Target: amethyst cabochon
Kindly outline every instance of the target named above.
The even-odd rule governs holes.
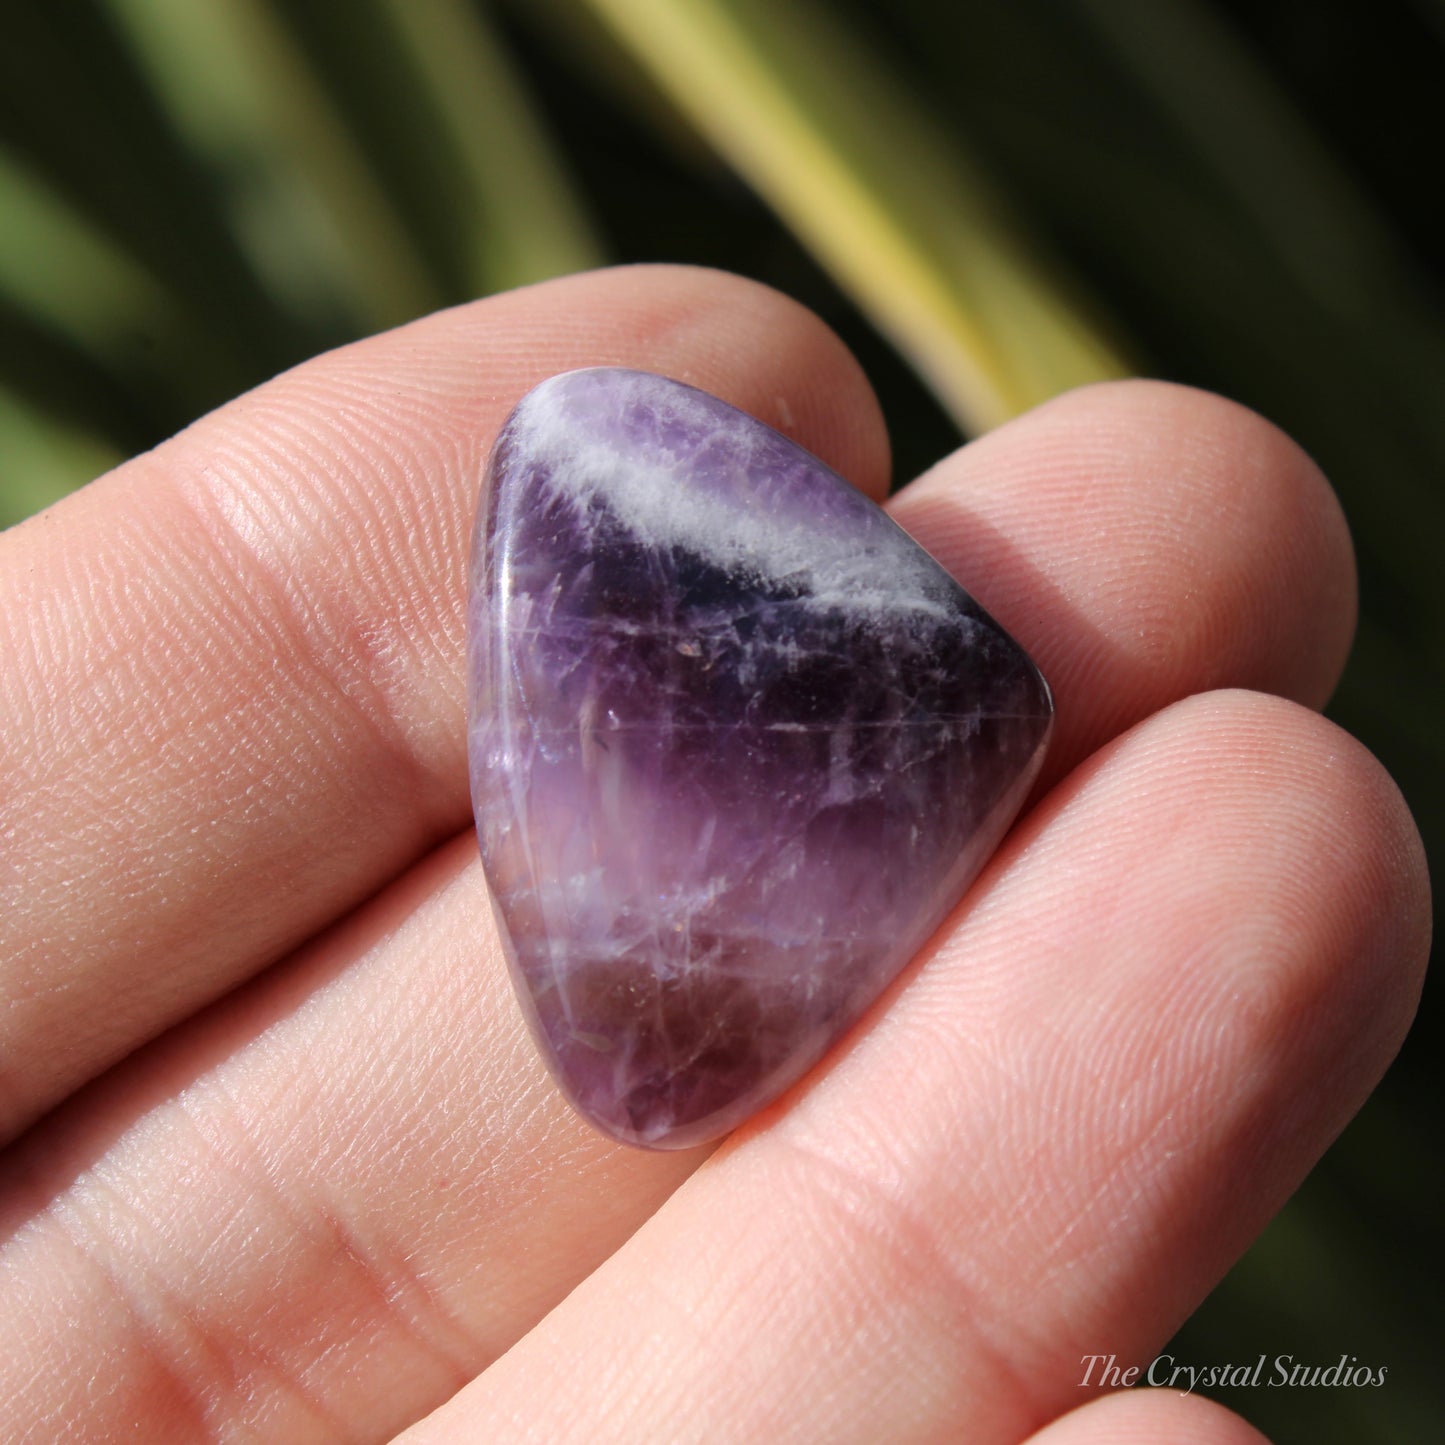
[[[474,536],[469,599],[469,760],[480,849],[519,999],[555,1077],[580,1112],[612,1138],[667,1149],[708,1141],[732,1129],[798,1079],[881,992],[954,906],[1010,824],[1039,768],[1053,719],[1048,687],[1026,655],[941,567],[875,505],[794,442],[724,402],[681,383],[641,372],[600,367],[551,377],[513,410],[493,449]]]

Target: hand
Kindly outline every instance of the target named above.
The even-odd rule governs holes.
[[[927,950],[820,1070],[713,1154],[646,1154],[608,1144],[571,1114],[546,1076],[510,995],[469,827],[463,732],[463,577],[470,520],[490,439],[511,403],[544,375],[595,362],[647,367],[701,385],[783,428],[875,496],[885,490],[887,443],[858,367],[814,318],[762,287],[701,271],[642,267],[570,279],[463,307],[322,358],[245,397],[0,539],[0,1131],[2,1434],[18,1440],[191,1439],[481,1441],[1018,1441],[1070,1409],[1039,1440],[1259,1438],[1199,1397],[1080,1388],[1085,1355],[1146,1361],[1262,1227],[1372,1088],[1409,1025],[1425,955],[1429,911],[1421,849],[1401,798],[1374,760],[1315,712],[1339,676],[1354,621],[1352,554],[1337,503],[1307,457],[1261,419],[1219,398],[1147,382],[1066,395],[945,460],[896,499],[893,513],[1025,644],[1054,686],[1059,718],[1046,779],[999,855]]]

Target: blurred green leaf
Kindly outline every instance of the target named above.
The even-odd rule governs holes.
[[[119,453],[102,439],[83,434],[72,424],[58,423],[0,386],[0,530],[13,525],[51,504],[83,482],[103,473],[123,459]]]
[[[175,405],[194,412],[208,405],[214,386],[230,372],[225,352],[209,346],[166,284],[100,234],[38,177],[0,148],[0,211],[6,222],[0,229],[0,300],[25,317],[43,335],[52,334],[72,347],[81,363],[92,360],[113,372],[137,372],[142,384],[168,393]],[[27,357],[7,358],[1,374],[28,371]]]
[[[203,342],[193,347],[191,375],[180,379],[194,397],[198,390],[194,372],[204,373],[218,387],[204,401],[208,405],[316,348],[316,338],[303,336],[267,294],[237,246],[220,199],[222,192],[205,162],[172,127],[123,38],[97,0],[51,0],[46,5],[14,7],[6,18],[6,43],[0,47],[0,143],[91,231],[155,278],[160,278]],[[192,416],[194,400],[173,411],[169,395],[144,386],[132,389],[139,404],[167,430]]]
[[[822,10],[794,0],[586,0],[649,69],[654,79],[748,179],[910,358],[965,427],[983,430],[1070,386],[1126,372],[1128,368],[1102,333],[1032,259],[980,175],[910,101],[905,91]]]
[[[468,290],[473,294],[483,294],[604,264],[604,253],[539,112],[482,10],[464,0],[381,0],[385,10],[425,82],[458,159],[448,180],[464,195],[465,230],[469,240]]]
[[[1368,327],[1416,320],[1418,300],[1405,280],[1410,270],[1407,255],[1373,206],[1224,15],[1202,0],[1070,0],[1236,208],[1255,225],[1259,244],[1275,255],[1314,304],[1327,313]],[[1439,349],[1439,315],[1418,318]]]
[[[291,308],[318,316],[338,309],[363,329],[385,328],[431,310],[444,299],[393,205],[292,34],[280,6],[260,0],[106,0],[178,129],[227,181],[226,194],[231,223],[253,265]]]
[[[0,265],[0,290],[22,309],[38,317],[86,347],[105,353],[154,318],[174,318],[175,307],[162,284],[94,231],[37,177],[0,149]]]

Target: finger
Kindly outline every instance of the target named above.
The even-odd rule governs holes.
[[[1215,1402],[1199,1396],[1166,1390],[1136,1389],[1116,1392],[1068,1413],[1029,1438],[1028,1445],[1268,1445],[1267,1439],[1241,1418]]]
[[[870,388],[843,347],[812,314],[763,287],[716,273],[658,266],[570,278],[444,313],[320,359],[259,389],[0,540],[0,845],[0,1139],[100,1068],[297,943],[466,822],[461,623],[467,534],[490,439],[513,402],[544,375],[591,363],[646,365],[697,383],[776,423],[875,493],[886,485],[886,445]]]
[[[1270,692],[1319,708],[1337,684],[1355,629],[1356,592],[1352,545],[1339,503],[1317,467],[1297,445],[1257,414],[1209,393],[1161,383],[1128,381],[1069,393],[956,453],[899,495],[894,515],[983,598],[1005,627],[1027,642],[1056,695],[1057,729],[1036,795],[1107,739],[1179,697],[1211,688],[1241,687]]]
[[[1173,707],[1111,746],[1035,811],[913,977],[823,1076],[725,1146],[629,1242],[491,1370],[406,1437],[410,1441],[567,1438],[586,1422],[590,1439],[700,1440],[720,1420],[734,1439],[933,1440],[966,1430],[970,1441],[1016,1441],[1075,1403],[1083,1355],[1145,1361],[1212,1286],[1359,1105],[1396,1050],[1415,1006],[1428,934],[1423,855],[1401,798],[1372,758],[1313,713],[1255,694],[1208,694]]]
[[[12,1207],[37,1212],[17,1277],[44,1279],[83,1218],[85,1246],[64,1270],[96,1325],[81,1339],[65,1336],[66,1311],[55,1301],[32,1317],[15,1368],[42,1349],[38,1383],[82,1375],[90,1353],[113,1361],[106,1378],[152,1389],[146,1362],[159,1337],[181,1358],[187,1329],[201,1330],[213,1348],[181,1378],[244,1420],[320,1356],[339,1373],[364,1373],[368,1391],[353,1383],[319,1394],[358,1431],[387,1404],[419,1414],[442,1400],[457,1369],[477,1370],[510,1344],[654,1209],[698,1157],[679,1160],[606,1147],[566,1113],[523,1035],[491,933],[481,872],[474,862],[458,874],[420,874],[377,903],[383,921],[354,925],[252,992],[273,1002],[231,1014],[191,1045],[184,1030],[148,1062],[145,1086],[106,1080],[110,1117],[90,1099],[23,1153],[34,1186]],[[1023,641],[1038,650],[1057,629],[1086,643],[1110,624],[1106,612],[1075,617],[1063,606],[1024,617]],[[142,1333],[111,1297],[129,1298],[146,1279],[165,1280],[174,1323]],[[138,1222],[127,1239],[111,1240],[106,1216],[91,1213],[91,1180],[99,1170]],[[1228,609],[1207,594],[1208,567],[1156,576],[1155,586],[1180,585],[1177,602],[1209,607],[1227,628]],[[194,1150],[199,1130],[231,1164],[203,1170],[182,1196],[173,1187],[174,1161]],[[1226,429],[1245,413],[1218,402],[1214,453],[1224,486],[1242,464]],[[234,1257],[212,1247],[219,1221],[237,1218],[267,1249]],[[1140,467],[1135,509],[1168,516],[1171,484]],[[262,1386],[248,1372],[252,1338],[269,1330],[276,1377]],[[415,1339],[438,1329],[449,1343],[437,1371],[421,1369]],[[1028,554],[1042,574],[1071,565],[1073,543],[1048,533],[1063,552]],[[999,521],[1000,532],[1030,536],[1029,492],[1023,485],[1017,518]],[[429,1284],[420,1304],[393,1275],[398,1259]],[[1286,652],[1310,643],[1264,629],[1256,645]],[[275,1303],[281,1280],[300,1303],[280,1328]],[[1278,513],[1264,483],[1250,494],[1265,513]],[[1109,471],[1132,474],[1124,442]],[[1320,534],[1307,515],[1292,520],[1303,535]],[[1269,655],[1246,658],[1249,668],[1271,671]],[[1114,681],[1103,664],[1091,677],[1102,688]],[[1019,447],[1029,446],[1027,426],[1010,429]],[[1101,569],[1117,565],[1108,550],[1099,551]],[[118,1426],[102,1411],[98,1433]],[[1242,428],[1238,452],[1254,445]],[[1079,585],[1085,599],[1105,590]],[[185,1111],[161,1102],[185,1098]]]
[[[561,1101],[530,1044],[510,992],[472,839],[457,839],[295,960],[258,978],[239,996],[162,1039],[18,1143],[4,1162],[0,1297],[23,1304],[0,1312],[0,1419],[21,1438],[46,1438],[62,1420],[66,1440],[221,1438],[382,1440],[425,1413],[503,1351],[658,1206],[701,1156],[623,1151],[582,1124]]]

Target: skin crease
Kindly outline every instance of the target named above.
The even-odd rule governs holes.
[[[1183,388],[1132,382],[1065,396],[945,460],[893,502],[894,514],[1024,642],[1055,688],[1060,727],[1037,805],[923,956],[820,1072],[716,1154],[648,1155],[607,1144],[568,1113],[540,1068],[511,1000],[466,822],[460,663],[464,539],[490,434],[520,393],[553,371],[603,362],[659,369],[725,396],[785,430],[878,496],[888,469],[878,409],[852,360],[815,319],[761,286],[681,268],[641,268],[556,282],[438,316],[309,363],[0,540],[0,890],[0,1097],[13,1130],[78,1089],[0,1157],[0,1291],[0,1415],[17,1438],[386,1439],[435,1410],[414,1438],[647,1439],[832,1439],[1021,1439],[1079,1403],[1077,1355],[1107,1349],[1146,1358],[1234,1259],[1363,1099],[1398,1045],[1414,1005],[1429,929],[1423,858],[1399,794],[1358,746],[1312,715],[1338,678],[1354,621],[1353,562],[1338,505],[1304,453],[1249,411]],[[1050,1433],[1188,1441],[1259,1438],[1218,1408],[1160,1391],[1062,1416]],[[1241,1215],[1230,1182],[1244,1172],[1258,1203]]]

